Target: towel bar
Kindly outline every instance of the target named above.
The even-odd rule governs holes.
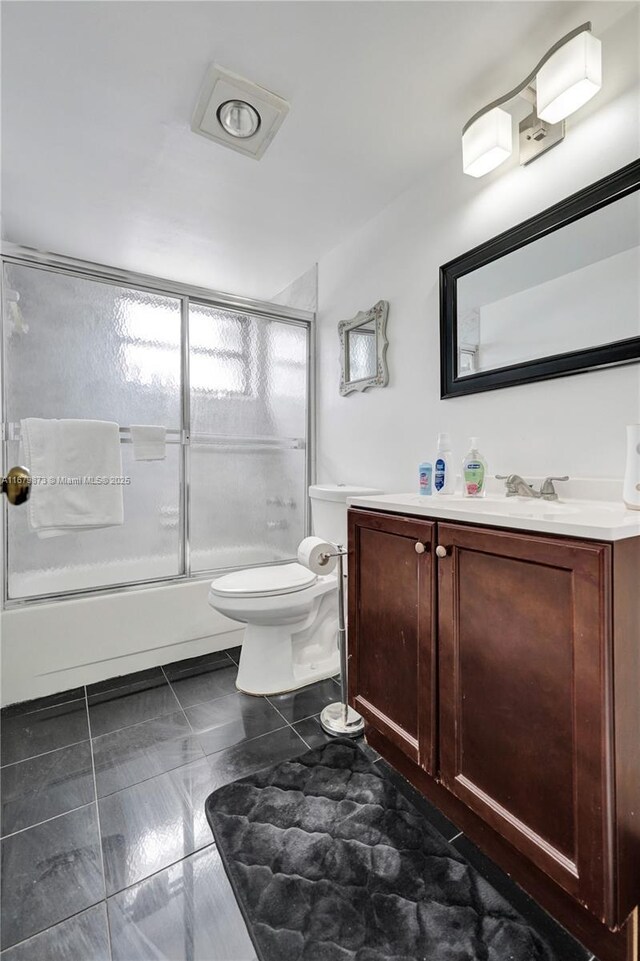
[[[186,445],[224,449],[239,449],[306,450],[306,442],[304,438],[292,437],[259,436],[212,434],[193,432],[189,433],[178,428],[167,428],[167,444]],[[5,422],[2,426],[3,440],[10,442],[20,442],[20,424],[15,422]],[[121,443],[131,444],[130,427],[119,427]]]
[[[20,442],[20,424],[15,422],[7,422],[3,424],[3,438],[5,441]],[[179,429],[167,429],[167,443],[179,444],[183,443],[182,431]],[[119,427],[119,431],[121,438],[121,443],[132,443],[130,436],[130,427]]]

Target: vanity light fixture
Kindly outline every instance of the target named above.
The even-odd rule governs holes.
[[[537,111],[539,118],[548,123],[554,124],[564,119],[580,108],[600,90],[602,83],[601,50],[601,41],[586,30],[564,44],[539,68],[536,78],[537,100]]]
[[[506,160],[512,154],[512,115],[504,108],[523,101],[531,105],[528,114],[519,124],[520,164],[527,164],[563,140],[565,135],[564,120],[582,106],[598,92],[602,85],[601,42],[591,34],[591,22],[586,22],[569,33],[551,47],[529,75],[515,88],[478,111],[463,127],[463,171],[470,176],[479,177],[494,169]]]
[[[464,130],[462,140],[464,172],[475,177],[483,176],[506,160],[512,154],[512,120],[510,114],[497,106],[480,116],[477,120]]]

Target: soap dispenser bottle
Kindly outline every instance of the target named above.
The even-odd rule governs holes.
[[[423,496],[430,496],[432,493],[432,473],[433,475],[432,464],[429,462],[424,462],[419,465],[419,494]]]
[[[439,433],[437,440],[437,454],[434,467],[434,487],[437,494],[442,495],[453,494],[455,490],[455,475],[453,469],[453,458],[451,450],[451,445],[448,433]]]
[[[478,450],[478,441],[476,437],[470,437],[470,449],[463,461],[462,467],[463,485],[463,493],[465,497],[485,497],[485,485],[487,465],[485,460]]]

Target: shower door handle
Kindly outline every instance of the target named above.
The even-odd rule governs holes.
[[[27,501],[30,497],[32,480],[28,468],[17,466],[10,469],[6,476],[2,478],[2,484],[1,493],[5,494],[8,500],[11,505],[19,505]]]

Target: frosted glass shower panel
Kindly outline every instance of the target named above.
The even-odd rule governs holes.
[[[4,308],[7,420],[16,421],[23,417],[102,419],[116,421],[122,426],[150,423],[178,429],[181,424],[181,299],[23,265],[4,264],[5,299]],[[17,301],[7,299],[8,290],[20,295]]]
[[[220,445],[193,443],[191,449],[191,522],[190,526],[191,568],[194,572],[212,571],[289,560],[296,556],[297,546],[305,534],[306,482],[306,459],[304,450],[291,450],[235,444],[233,449]]]
[[[4,264],[4,337],[6,384],[6,419],[9,423],[8,463],[20,463],[17,427],[24,417],[97,419],[117,422],[122,429],[124,526],[68,534],[44,541],[28,528],[26,509],[8,510],[8,596],[13,599],[63,593],[174,576],[184,572],[180,522],[182,455],[179,441],[182,424],[181,397],[181,299],[25,265]],[[170,432],[164,461],[135,461],[126,429],[133,424],[163,424]]]
[[[206,571],[293,558],[306,529],[307,479],[308,327],[198,304],[191,304],[189,337],[191,382],[190,553],[192,571]]]
[[[4,262],[3,334],[5,365],[5,457],[8,464],[21,463],[20,422],[23,418],[106,420],[119,423],[123,469],[124,525],[97,530],[77,531],[41,540],[28,526],[26,507],[7,511],[6,593],[9,601],[71,595],[77,592],[185,577],[193,574],[292,559],[307,530],[309,330],[307,323],[191,300],[187,294],[163,293],[129,285],[129,275],[114,283],[58,265],[32,265],[13,258]],[[167,429],[166,457],[156,461],[135,461],[129,428],[135,424],[162,425]]]
[[[276,432],[283,436],[306,439],[308,358],[308,328],[280,322],[269,322],[265,330],[265,344],[267,360],[265,371],[265,391],[271,419],[276,426]]]
[[[149,462],[134,461],[132,444],[122,443],[123,475],[131,480],[123,489],[125,522],[123,526],[67,534],[42,541],[28,528],[26,509],[8,510],[8,594],[11,599],[65,593],[176,576],[180,571],[180,542],[179,491],[181,464],[179,444],[168,444],[166,460]],[[11,463],[18,463],[18,443],[7,444]]]
[[[193,433],[248,437],[258,436],[306,438],[307,405],[308,331],[304,326],[191,303],[189,314],[189,332],[191,392],[191,428]]]

